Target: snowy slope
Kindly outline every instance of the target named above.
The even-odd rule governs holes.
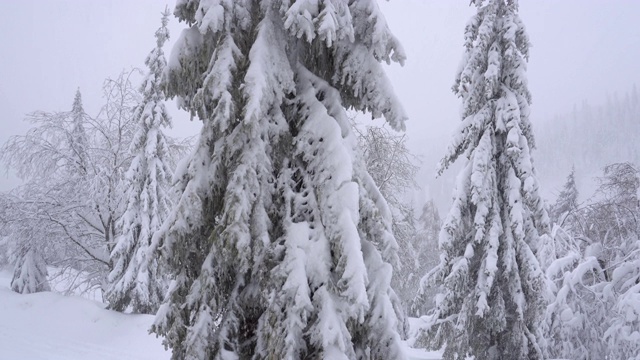
[[[74,296],[65,296],[51,292],[23,295],[12,292],[9,287],[11,275],[8,271],[0,271],[0,360],[162,360],[170,358],[170,352],[164,350],[160,339],[148,334],[148,330],[153,320],[153,315],[127,315],[104,309],[104,304]],[[407,360],[440,360],[439,354],[406,348]]]
[[[405,349],[405,353],[407,357],[407,360],[441,360],[441,354],[438,352],[426,352],[423,350],[406,347]]]
[[[170,352],[165,351],[160,340],[146,332],[153,320],[153,316],[143,315],[126,315],[106,310],[103,304],[78,297],[68,297],[51,292],[25,295],[16,294],[9,289],[11,274],[0,271],[0,359],[25,360],[159,360],[170,358]]]

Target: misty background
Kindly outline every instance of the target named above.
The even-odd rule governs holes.
[[[640,83],[640,25],[640,2],[635,0],[522,0],[519,11],[533,44],[528,70],[529,88],[533,95],[532,118],[539,150],[533,152],[544,197],[553,200],[573,164],[579,179],[590,179],[599,174],[599,169],[607,163],[638,160],[640,128],[617,126],[618,119],[639,124],[637,110],[622,111],[626,97],[632,102],[636,84]],[[22,120],[31,111],[70,111],[76,88],[81,90],[86,113],[95,116],[103,102],[101,90],[104,78],[117,76],[121,70],[133,67],[144,68],[144,58],[155,45],[153,36],[166,2],[154,0],[121,0],[99,1],[67,0],[0,1],[0,142],[4,143],[10,136],[25,133],[30,125]],[[429,197],[436,201],[441,210],[448,209],[455,169],[449,170],[439,179],[435,178],[435,165],[444,153],[452,133],[460,121],[459,114],[460,102],[450,90],[461,58],[464,26],[474,11],[465,0],[395,0],[379,2],[391,29],[402,42],[408,56],[405,66],[392,65],[387,68],[389,76],[410,117],[407,127],[407,142],[411,150],[422,158],[420,175],[417,180],[422,189],[413,195],[418,203]],[[198,134],[199,120],[192,121],[170,101],[167,105],[173,119],[172,136],[189,136]],[[6,191],[19,184],[20,180],[0,169],[0,191]],[[591,151],[584,148],[594,142],[578,142],[579,137],[597,138],[610,127],[619,128],[619,132],[613,131]],[[174,42],[185,25],[172,18],[170,24],[171,38],[165,51],[168,57]],[[584,182],[577,184],[587,193],[593,186]]]

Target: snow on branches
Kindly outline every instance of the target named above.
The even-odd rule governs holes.
[[[335,359],[378,358],[402,358],[397,330],[402,314],[398,299],[390,286],[391,268],[389,262],[396,258],[397,245],[391,229],[391,213],[364,165],[354,156],[357,143],[344,108],[368,111],[375,117],[382,116],[395,128],[403,129],[406,116],[383,71],[380,61],[404,61],[404,52],[388,28],[375,0],[348,2],[331,0],[318,1],[182,0],[176,6],[175,15],[187,24],[172,51],[166,74],[168,95],[177,97],[180,106],[204,122],[198,145],[186,163],[175,174],[182,195],[153,241],[152,248],[160,251],[164,263],[175,278],[152,331],[164,336],[175,358],[242,358],[253,356],[270,359],[320,357]]]
[[[445,347],[444,358],[469,355],[484,359],[516,358],[545,359],[545,346],[537,323],[542,319],[544,281],[542,272],[534,253],[538,245],[539,235],[548,232],[548,218],[539,194],[530,152],[534,142],[529,116],[530,95],[525,75],[529,43],[523,24],[517,14],[517,2],[501,0],[474,1],[478,11],[465,28],[465,51],[453,90],[462,100],[462,123],[439,167],[440,174],[461,155],[467,160],[458,177],[453,204],[440,233],[439,245],[441,250],[440,264],[423,279],[425,286],[429,283],[441,286],[434,312],[426,318],[425,333],[433,348]]]

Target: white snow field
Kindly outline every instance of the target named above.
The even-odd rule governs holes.
[[[124,314],[104,309],[104,304],[77,296],[66,296],[51,292],[22,295],[10,290],[11,273],[5,270],[0,272],[0,360],[169,360],[171,351],[165,351],[160,339],[147,332],[155,317],[148,315],[134,315]],[[406,352],[408,360],[435,360],[440,358],[439,353],[427,352],[406,347]]]
[[[170,358],[170,351],[165,351],[160,339],[147,333],[153,320],[153,316],[145,315],[127,315],[104,309],[104,304],[75,296],[66,296],[56,293],[48,292],[25,295],[18,294],[10,290],[11,273],[3,270],[0,274],[0,360],[161,360]]]

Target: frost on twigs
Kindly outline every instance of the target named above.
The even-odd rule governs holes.
[[[550,355],[557,357],[635,359],[640,355],[639,341],[640,305],[640,228],[637,220],[640,213],[638,194],[640,187],[640,173],[634,165],[629,163],[617,163],[606,166],[596,194],[578,208],[574,207],[576,194],[574,178],[570,176],[554,207],[563,219],[563,225],[554,227],[554,246],[545,246],[545,260],[549,264],[546,270],[549,286],[549,296],[551,300],[546,312],[545,325],[548,329]]]

